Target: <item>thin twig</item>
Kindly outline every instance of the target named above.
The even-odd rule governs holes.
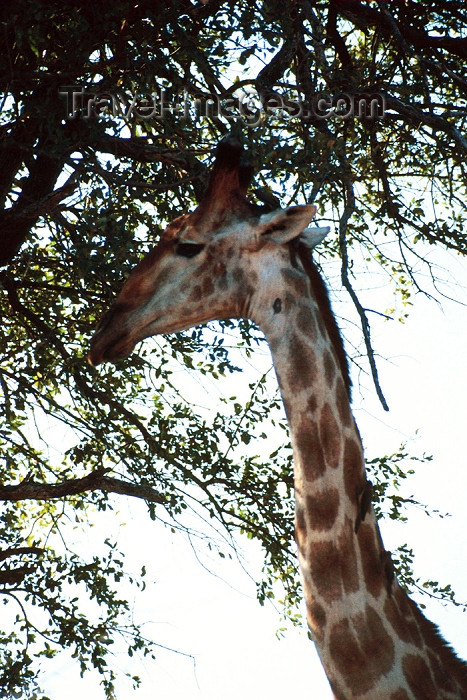
[[[339,158],[344,168],[344,184],[346,196],[346,203],[344,211],[340,218],[339,227],[339,244],[342,262],[341,269],[341,276],[342,284],[349,294],[359,315],[372,376],[377,395],[385,411],[390,411],[382,391],[379,381],[377,369],[371,342],[370,329],[370,325],[364,309],[359,300],[350,282],[348,274],[348,257],[346,237],[348,222],[355,210],[355,199],[350,170],[345,155],[339,153]]]

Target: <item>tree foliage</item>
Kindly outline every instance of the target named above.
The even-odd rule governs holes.
[[[149,517],[182,532],[211,538],[222,554],[235,545],[234,535],[240,531],[260,541],[265,555],[264,578],[258,582],[258,597],[263,601],[281,580],[290,617],[299,594],[294,553],[291,458],[278,395],[268,385],[266,373],[251,380],[247,396],[226,397],[208,414],[185,382],[202,374],[213,388],[240,370],[252,353],[264,352],[262,339],[248,322],[218,324],[141,345],[128,361],[96,371],[85,364],[89,337],[129,271],[170,219],[194,207],[204,191],[213,145],[232,128],[241,131],[257,174],[252,196],[268,204],[315,201],[336,232],[326,244],[325,258],[339,261],[341,280],[353,304],[367,353],[366,360],[380,395],[366,306],[354,291],[358,269],[375,266],[394,291],[394,306],[377,312],[404,317],[414,289],[419,291],[433,274],[426,251],[437,245],[465,255],[467,64],[466,14],[456,1],[296,0],[285,13],[283,2],[205,0],[78,2],[23,0],[2,5],[0,162],[2,327],[0,460],[2,512],[0,566],[0,592],[11,617],[11,627],[2,631],[0,696],[39,698],[38,661],[68,647],[83,671],[94,666],[102,676],[106,695],[112,697],[115,679],[108,652],[119,633],[130,653],[153,654],[153,644],[131,620],[122,582],[144,587],[144,576],[127,575],[115,541],[103,542],[98,554],[74,550],[70,535],[71,521],[86,529],[98,511],[112,511],[123,494],[145,500]],[[404,454],[378,462],[397,471]],[[401,502],[389,499],[390,517],[400,517]],[[409,567],[400,566],[408,585],[415,583]],[[393,476],[378,484],[378,501]],[[385,114],[369,109],[373,97]]]

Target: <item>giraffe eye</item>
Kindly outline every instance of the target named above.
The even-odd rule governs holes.
[[[175,249],[176,254],[183,257],[190,258],[194,257],[200,253],[204,249],[204,244],[202,244],[191,242],[178,242]]]

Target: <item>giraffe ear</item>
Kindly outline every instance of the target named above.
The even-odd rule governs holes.
[[[296,206],[274,211],[261,216],[257,230],[263,240],[273,242],[279,244],[285,244],[301,234],[316,213],[316,207],[312,205]]]
[[[320,243],[322,242],[331,229],[327,226],[323,227],[305,228],[299,237],[300,241],[309,249],[311,250]]]

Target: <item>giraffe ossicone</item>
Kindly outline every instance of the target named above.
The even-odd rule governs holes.
[[[339,700],[467,700],[467,665],[459,659],[397,582],[389,551],[385,550],[371,502],[371,485],[366,476],[361,440],[350,407],[350,380],[345,352],[324,284],[312,260],[311,251],[327,234],[327,227],[307,227],[317,210],[312,204],[271,211],[247,201],[246,194],[252,169],[242,158],[243,150],[238,141],[230,136],[220,141],[206,196],[194,212],[179,217],[165,230],[155,248],[135,267],[91,340],[90,364],[126,357],[140,340],[154,334],[174,332],[215,319],[248,317],[257,323],[268,340],[285,408],[293,447],[296,509],[295,532],[309,627],[335,697]]]

